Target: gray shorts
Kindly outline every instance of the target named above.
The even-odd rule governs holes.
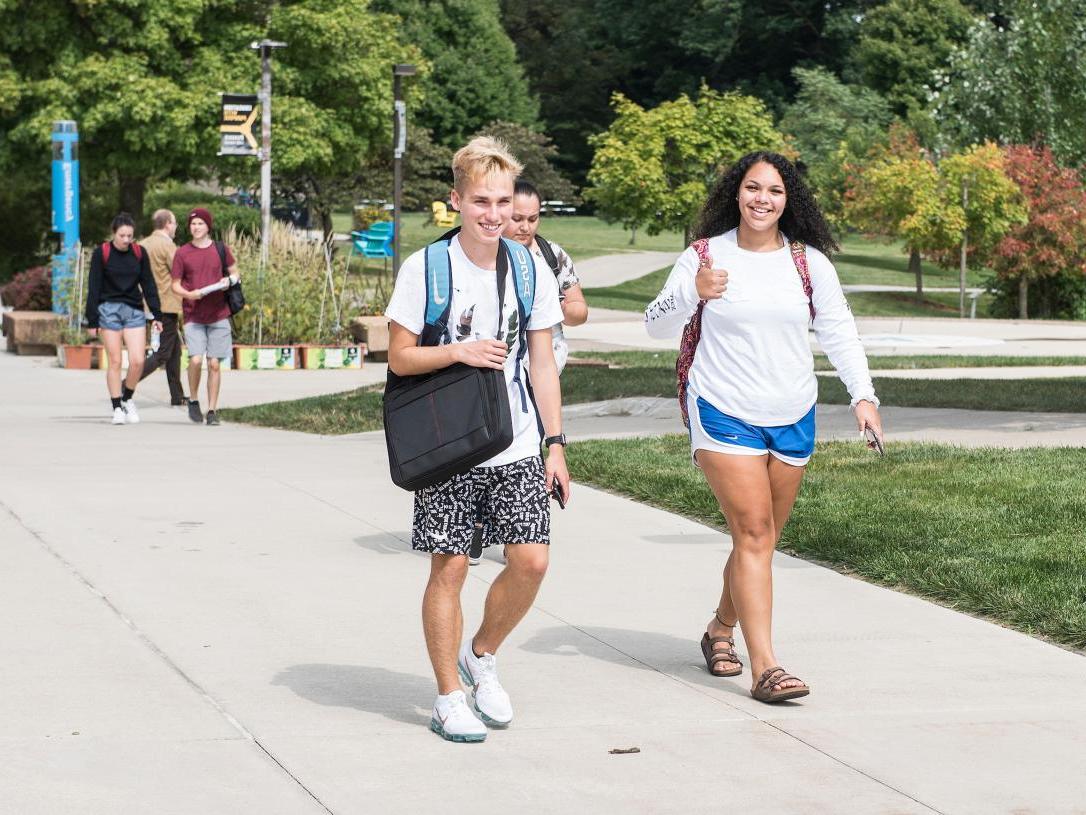
[[[218,359],[226,359],[231,355],[232,345],[231,323],[227,318],[213,323],[207,324],[189,322],[184,325],[185,342],[190,358],[197,357],[206,357]]]

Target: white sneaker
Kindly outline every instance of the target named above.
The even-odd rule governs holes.
[[[126,423],[126,414],[123,408],[118,407],[113,409],[112,424],[115,425],[122,425]]]
[[[467,704],[463,690],[456,690],[449,694],[437,696],[432,711],[430,729],[445,739],[454,742],[483,742],[487,735],[486,726],[472,713]]]
[[[471,686],[475,709],[485,723],[497,727],[504,727],[509,725],[513,718],[513,712],[510,699],[498,680],[495,656],[486,652],[482,657],[474,656],[470,638],[462,645],[458,661],[458,668],[464,682]]]
[[[134,402],[133,400],[122,401],[122,406],[125,416],[125,421],[130,424],[136,424],[140,422],[140,418]]]

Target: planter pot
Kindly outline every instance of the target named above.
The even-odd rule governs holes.
[[[365,344],[370,358],[377,360],[387,360],[389,333],[389,320],[386,316],[380,315],[378,316],[362,316],[354,318],[351,322],[350,329],[353,338],[357,341]]]
[[[297,346],[272,346],[268,345],[252,346],[236,346],[234,348],[234,367],[239,370],[292,370],[298,367],[299,355]]]
[[[59,345],[57,349],[58,363],[60,367],[71,369],[90,370],[92,366],[93,353],[96,346],[90,345]]]
[[[363,364],[363,360],[367,353],[367,346],[363,344],[347,346],[322,346],[308,345],[299,347],[301,354],[300,367],[304,369],[360,369]]]

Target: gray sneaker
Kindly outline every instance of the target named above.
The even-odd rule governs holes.
[[[217,412],[213,410],[209,410],[206,415],[206,424],[210,426],[216,426],[220,425],[220,421],[218,417]]]
[[[202,414],[198,400],[189,400],[188,407],[188,413],[190,420],[196,423],[201,423],[204,419],[203,412]]]

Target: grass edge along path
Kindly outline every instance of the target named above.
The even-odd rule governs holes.
[[[872,379],[883,406],[949,408],[982,411],[1020,411],[1054,413],[1086,413],[1086,378],[1073,377],[1017,380],[876,378]],[[373,386],[321,396],[220,410],[220,416],[225,420],[296,431],[333,435],[379,430],[382,426],[382,385]],[[567,368],[562,378],[563,404],[568,405],[628,397],[675,397],[674,371],[668,366],[654,366],[614,368],[576,366]],[[836,377],[818,377],[818,403],[823,404],[849,404],[849,397],[842,383]]]
[[[931,444],[890,444],[882,460],[852,442],[819,443],[780,549],[880,585],[909,592],[957,610],[980,616],[1075,649],[1086,649],[1086,548],[1082,545],[1081,518],[1086,517],[1086,491],[1081,490],[1081,474],[1086,468],[1086,449],[1038,448],[1021,450],[967,449]],[[580,441],[569,445],[567,457],[577,480],[721,529],[726,527],[715,500],[699,471],[690,464],[688,438],[677,435],[658,438]]]

